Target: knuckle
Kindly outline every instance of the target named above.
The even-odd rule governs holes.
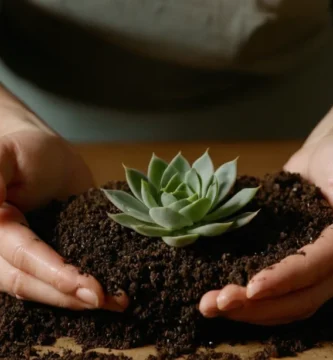
[[[74,276],[76,275],[75,271],[70,266],[63,265],[55,270],[54,275],[51,281],[51,285],[58,290],[63,293],[70,293],[76,290],[77,286]]]
[[[22,244],[18,244],[20,245],[16,246],[12,254],[11,262],[13,265],[14,266],[21,269],[24,266],[25,256],[26,249],[25,248]]]
[[[63,287],[63,270],[61,269],[57,269],[55,272],[53,279],[51,281],[51,285],[55,288],[62,292],[64,290]],[[59,305],[59,307],[63,307],[61,306]]]
[[[24,297],[24,274],[18,269],[13,271],[10,277],[10,284],[9,291],[13,294]]]

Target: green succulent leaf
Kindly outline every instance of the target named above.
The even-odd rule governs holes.
[[[194,194],[192,195],[186,199],[190,202],[194,202],[199,199],[199,198],[198,194]]]
[[[189,163],[183,156],[180,151],[176,156],[171,162],[170,164],[176,168],[179,173],[185,174],[191,167]]]
[[[175,190],[174,192],[176,193],[179,192],[186,192],[188,196],[191,196],[193,193],[187,185],[186,183],[182,182]]]
[[[226,163],[221,166],[216,170],[215,175],[218,181],[219,187],[219,193],[217,199],[216,197],[215,205],[218,205],[228,194],[234,185],[236,181],[237,175],[237,165],[238,157],[234,160]]]
[[[167,185],[171,178],[174,174],[179,173],[181,177],[182,178],[186,172],[190,169],[190,166],[187,160],[183,157],[181,153],[178,153],[173,159],[165,170],[162,177],[161,182],[161,187],[163,188]]]
[[[235,183],[237,175],[237,159],[220,166],[214,174],[214,165],[207,151],[193,163],[192,168],[186,159],[179,152],[169,164],[153,154],[149,164],[147,178],[142,172],[125,167],[126,173],[126,178],[132,194],[118,190],[103,190],[105,195],[123,214],[107,214],[111,219],[121,225],[130,228],[144,236],[155,237],[161,237],[166,244],[176,247],[182,247],[192,244],[201,236],[214,237],[246,225],[256,216],[258,212],[248,212],[240,214],[239,210],[248,204],[256,194],[258,188],[241,190],[227,201],[225,200]]]
[[[189,219],[194,223],[198,222],[206,215],[210,208],[211,203],[209,199],[205,198],[202,198],[192,203],[185,207],[180,210],[179,213],[183,215]]]
[[[235,218],[227,219],[229,220],[233,223],[229,230],[234,230],[244,226],[251,222],[257,215],[260,211],[259,209],[258,211],[254,212],[247,212],[234,217]]]
[[[180,173],[175,173],[171,178],[168,183],[165,187],[166,188],[161,189],[162,191],[170,193],[174,192],[178,188],[181,183],[181,178],[179,174]]]
[[[202,156],[193,163],[192,168],[196,170],[199,175],[201,179],[202,185],[202,196],[205,196],[206,193],[209,185],[210,185],[212,177],[214,173],[214,166],[212,162],[211,158],[207,150]]]
[[[173,236],[168,236],[162,237],[162,240],[168,245],[172,247],[176,247],[179,248],[187,246],[192,244],[196,242],[196,241],[199,237],[199,235],[195,234],[187,234],[189,235]]]
[[[150,237],[162,237],[170,235],[172,232],[169,230],[161,227],[145,225],[138,225],[136,226],[132,226],[133,230],[142,235]]]
[[[258,191],[259,187],[257,188],[246,188],[241,190],[228,201],[216,210],[210,214],[204,219],[206,222],[210,222],[214,221],[228,217],[232,215],[249,203],[254,197]]]
[[[226,223],[216,223],[205,225],[189,230],[188,233],[193,234],[197,234],[201,236],[210,237],[218,236],[224,233],[228,230],[230,229],[233,224],[232,222],[228,222]]]
[[[178,173],[176,168],[170,164],[169,164],[162,176],[161,183],[160,182],[160,187],[161,189],[165,188],[174,175],[175,175]]]
[[[153,225],[139,220],[129,215],[124,213],[116,214],[112,214],[108,213],[108,215],[112,220],[121,225],[128,228],[133,228],[133,226],[144,225]]]
[[[140,201],[135,198],[130,194],[126,192],[119,190],[102,190],[106,196],[119,210],[145,222],[153,223],[153,221],[149,215],[149,209]]]
[[[143,180],[141,182],[141,197],[144,204],[149,208],[151,208],[159,206],[154,197],[152,194],[153,188],[152,190],[152,185],[151,185],[147,182]]]
[[[161,198],[162,205],[166,207],[175,202],[178,200],[173,194],[167,193],[163,192],[165,193],[162,193]]]
[[[124,166],[126,175],[126,179],[131,191],[137,199],[142,200],[141,193],[141,180],[148,181],[147,177],[141,172],[137,170],[129,168],[128,168]]]
[[[130,210],[135,210],[144,213],[149,214],[149,210],[142,202],[138,200],[132,195],[124,191],[120,190],[114,190],[102,189],[103,192],[108,199],[110,201],[120,210],[125,213],[129,211]]]
[[[147,215],[144,213],[134,210],[128,210],[127,214],[139,220],[141,220],[148,223],[152,223],[153,224],[154,222],[149,215]]]
[[[168,208],[169,208],[174,211],[179,212],[179,210],[192,203],[187,199],[181,199],[183,200],[179,200],[169,205]]]
[[[201,191],[201,180],[196,170],[192,168],[185,174],[185,181],[188,186],[192,191],[192,192],[197,193],[200,197]]]
[[[170,230],[176,230],[181,229],[185,227],[193,225],[193,222],[189,219],[181,214],[166,207],[158,207],[156,208],[152,208],[149,212],[150,216],[154,221],[158,225]]]
[[[150,183],[154,185],[157,190],[161,189],[160,188],[160,185],[163,174],[168,166],[168,163],[158,157],[154,154],[153,154],[148,167],[148,178]]]
[[[188,198],[188,193],[185,191],[175,191],[175,192],[171,194],[178,200],[184,199]]]
[[[206,195],[206,199],[207,197],[210,201],[212,207],[213,206],[219,193],[219,185],[216,177],[214,176],[213,175],[213,180],[208,189]]]

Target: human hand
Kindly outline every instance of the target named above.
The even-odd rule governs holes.
[[[232,284],[225,287],[221,290],[211,291],[204,295],[200,303],[200,311],[207,317],[221,316],[234,320],[263,325],[272,325],[283,324],[307,318],[313,314],[327,301],[333,297],[333,227],[328,227],[314,243],[305,246],[300,250],[304,252],[306,256],[291,255],[269,269],[264,269],[254,276],[245,288]],[[285,166],[286,171],[299,173],[305,178],[319,187],[329,202],[333,207],[333,111],[331,111],[312,133],[302,148],[292,156]]]
[[[0,291],[8,293],[18,298],[76,310],[103,308],[115,311],[122,311],[126,308],[128,301],[126,296],[114,297],[104,295],[101,286],[93,277],[79,274],[78,270],[64,262],[62,258],[52,249],[42,241],[30,230],[22,212],[37,208],[56,198],[64,198],[72,194],[80,193],[93,185],[93,181],[90,172],[80,157],[74,153],[69,144],[51,131],[46,131],[44,126],[38,126],[35,121],[29,121],[29,117],[33,115],[28,112],[13,109],[2,111],[0,129]]]

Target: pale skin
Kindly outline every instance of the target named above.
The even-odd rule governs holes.
[[[313,243],[302,248],[306,256],[295,255],[287,257],[271,269],[263,270],[252,278],[246,287],[237,286],[232,284],[225,287],[221,290],[215,290],[205,294],[200,303],[200,311],[207,317],[222,316],[233,320],[265,325],[283,324],[307,318],[317,311],[326,301],[333,297],[333,225],[324,230],[321,236]],[[305,178],[320,187],[323,193],[333,207],[333,109],[329,114],[322,120],[306,141],[301,149],[293,155],[285,165],[285,170],[292,172],[299,172]]]
[[[0,86],[0,241],[0,291],[8,293],[19,298],[77,310],[103,308],[115,311],[122,311],[126,308],[128,301],[126,296],[114,297],[104,294],[100,285],[94,278],[80,275],[74,267],[65,264],[62,258],[35,235],[28,227],[22,212],[36,208],[56,198],[64,198],[72,193],[79,193],[93,186],[93,180],[89,170],[80,157],[74,153],[69,144],[49,128],[13,96]]]
[[[112,297],[104,294],[99,283],[93,278],[80,275],[76,269],[64,263],[62,258],[44,243],[36,240],[36,235],[28,228],[22,212],[38,207],[55,198],[64,198],[70,194],[82,192],[94,184],[91,175],[85,164],[73,151],[71,147],[6,90],[0,86],[0,205],[0,287],[0,291],[8,293],[19,298],[77,310],[103,308],[113,311],[122,311],[128,306],[128,300],[125,294],[119,297]],[[290,256],[274,266],[274,270],[264,270],[255,276],[246,287],[230,285],[221,290],[214,290],[204,295],[200,303],[199,308],[203,315],[209,317],[221,316],[239,321],[269,325],[292,322],[310,316],[325,302],[333,296],[333,229],[327,228],[316,242],[303,248],[306,256]],[[320,123],[302,147],[285,165],[286,170],[300,173],[306,178],[320,187],[333,207],[333,110]],[[77,181],[71,181],[74,173]]]

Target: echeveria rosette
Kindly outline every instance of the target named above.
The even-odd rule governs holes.
[[[189,162],[179,153],[169,164],[153,154],[148,169],[147,175],[134,169],[125,168],[127,182],[132,194],[119,190],[103,190],[107,198],[123,213],[117,214],[109,214],[110,218],[121,225],[132,229],[142,235],[150,237],[161,237],[168,245],[176,247],[183,247],[194,243],[200,236],[209,237],[218,236],[228,231],[234,230],[247,224],[255,217],[258,212],[247,212],[239,214],[239,210],[249,203],[255,195],[259,188],[244,188],[226,201],[225,200],[235,183],[237,175],[237,159],[222,165],[215,172],[212,161],[207,151],[190,166]]]

